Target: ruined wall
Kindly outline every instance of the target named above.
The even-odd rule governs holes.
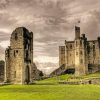
[[[23,83],[22,80],[23,76],[22,78],[23,74],[22,76],[23,72],[22,74],[24,59],[23,60],[24,55],[23,48],[24,48],[23,41],[23,29],[21,28],[17,28],[11,35],[10,42],[10,46],[6,51],[6,74],[7,72],[6,77],[6,81],[12,83]]]
[[[25,82],[32,82],[33,78],[32,80],[33,76],[32,74],[33,66],[33,33],[28,31],[27,29],[23,27],[18,27],[20,28],[15,29],[11,35],[10,42],[10,46],[6,49],[5,54],[6,65],[5,72],[6,73],[5,76],[5,81],[10,83],[17,84],[25,84]]]
[[[32,72],[32,80],[41,80],[42,79],[44,75],[43,72],[38,69],[37,68],[36,64],[34,63],[33,62],[33,66],[32,69],[33,67]]]

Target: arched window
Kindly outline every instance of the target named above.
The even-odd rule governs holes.
[[[18,50],[16,50],[17,55],[18,54]]]

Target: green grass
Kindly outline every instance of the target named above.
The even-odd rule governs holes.
[[[84,79],[85,78],[89,79],[94,78],[100,78],[100,73],[93,73],[95,74],[90,74],[82,76],[80,77]]]
[[[100,78],[100,73],[94,73],[96,74],[91,74],[79,76],[74,76],[76,75],[70,74],[71,75],[67,74],[63,75],[50,78],[44,80],[38,81],[35,83],[40,84],[50,84],[48,85],[53,84],[58,84],[59,81],[74,81],[87,80],[94,78]]]
[[[73,75],[63,75],[51,78],[36,82],[38,84],[32,85],[10,85],[0,86],[0,100],[100,100],[100,85],[62,85],[58,84],[59,79],[60,81],[64,81],[72,79],[73,77],[77,78],[77,80],[81,79],[85,79],[96,78],[100,77],[100,74],[98,73],[95,74],[85,75],[84,76],[76,77]]]
[[[19,85],[11,85],[7,86],[1,86],[0,89],[0,100],[100,100],[100,86],[98,85],[21,85],[23,86]]]
[[[35,83],[40,84],[45,84],[54,85],[58,84],[59,81],[67,80],[73,76],[74,75],[70,75],[66,74],[67,75],[63,75],[50,78],[43,80],[38,81]]]

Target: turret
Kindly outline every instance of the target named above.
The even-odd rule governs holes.
[[[100,47],[100,37],[99,36],[97,40],[98,40],[99,49]]]
[[[79,39],[80,37],[80,27],[76,26],[75,27],[75,39]]]

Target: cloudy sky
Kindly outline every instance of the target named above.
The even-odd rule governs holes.
[[[47,73],[53,70],[58,67],[58,59],[59,53],[58,48],[59,50],[59,45],[64,45],[64,40],[73,40],[74,38],[74,27],[80,19],[80,22],[81,32],[86,34],[89,39],[96,39],[98,35],[99,37],[100,35],[100,0],[0,0],[0,59],[4,59],[4,53],[5,49],[9,44],[9,42],[10,36],[13,30],[17,27],[23,26],[27,28],[34,33],[34,61],[37,65],[37,67]]]

